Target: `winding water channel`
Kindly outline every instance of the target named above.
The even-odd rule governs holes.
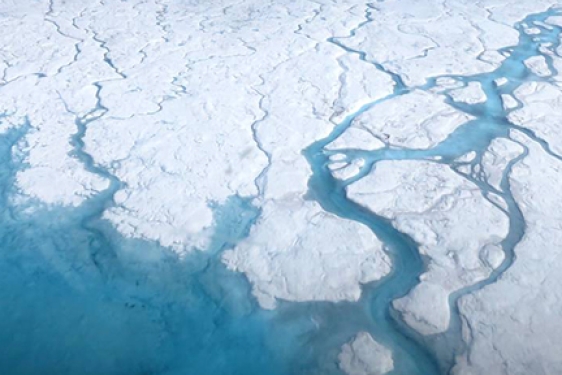
[[[7,354],[0,358],[0,369],[10,369],[10,375],[30,374],[135,375],[251,375],[342,374],[335,361],[339,348],[360,330],[368,331],[378,341],[393,351],[396,375],[434,375],[447,373],[455,355],[465,349],[460,334],[461,325],[456,306],[458,299],[495,281],[515,260],[514,248],[524,233],[525,221],[509,189],[510,166],[505,170],[500,192],[495,190],[475,174],[464,176],[479,185],[485,195],[492,190],[505,200],[511,224],[509,234],[503,243],[506,259],[487,280],[459,291],[451,296],[452,318],[449,330],[440,337],[424,339],[398,321],[391,308],[392,301],[407,294],[419,281],[425,265],[412,238],[395,229],[388,220],[376,215],[346,197],[346,184],[333,177],[328,167],[332,153],[325,148],[344,132],[361,112],[383,108],[385,101],[412,91],[400,79],[375,62],[368,61],[364,52],[345,47],[345,38],[327,40],[393,76],[396,91],[389,97],[366,105],[336,126],[330,136],[311,145],[304,151],[313,172],[309,184],[311,197],[319,202],[326,211],[368,226],[387,247],[393,263],[393,272],[381,281],[365,286],[362,298],[357,302],[282,303],[274,312],[261,310],[251,295],[245,276],[227,271],[221,262],[221,253],[248,235],[261,211],[249,200],[233,197],[223,206],[214,206],[217,229],[209,250],[191,253],[182,258],[152,242],[126,239],[101,219],[103,212],[114,204],[113,195],[121,186],[120,181],[107,170],[98,166],[84,150],[83,138],[90,123],[104,114],[105,110],[100,100],[88,115],[76,118],[77,132],[73,138],[74,154],[88,170],[110,181],[110,187],[75,208],[46,209],[40,206],[23,208],[12,203],[15,174],[26,166],[14,150],[29,129],[28,123],[5,131],[0,137],[0,271],[2,278],[0,298],[5,303],[0,312],[0,344]],[[540,44],[551,43],[554,51],[559,44],[560,27],[545,28],[540,22],[557,13],[553,11],[530,16],[522,22],[540,29],[540,35],[527,35],[519,24],[520,43],[505,49],[509,56],[497,71],[468,77],[446,76],[466,83],[480,82],[488,96],[485,103],[473,105],[456,103],[448,96],[449,105],[476,117],[434,148],[427,150],[382,149],[374,152],[345,150],[346,157],[366,159],[366,166],[352,182],[368,174],[373,165],[382,160],[434,160],[456,167],[455,160],[470,151],[478,153],[472,167],[477,165],[492,139],[509,136],[511,126],[499,96],[511,93],[526,80],[545,80],[530,73],[522,61],[540,54]],[[436,88],[438,77],[432,77],[420,90]],[[548,149],[548,145],[529,131],[523,130],[528,137]],[[509,82],[499,88],[493,81],[502,76]],[[372,21],[369,11],[359,28]],[[548,56],[549,69],[555,71]]]
[[[547,18],[561,13],[553,9],[544,13],[531,15],[515,26],[520,34],[519,45],[505,48],[500,51],[508,56],[499,68],[492,72],[468,76],[445,75],[428,79],[426,85],[407,89],[397,75],[390,73],[395,82],[395,89],[392,95],[364,106],[337,125],[330,136],[310,146],[306,153],[314,174],[310,182],[314,196],[322,205],[324,209],[341,217],[357,221],[368,226],[389,248],[394,268],[392,274],[381,283],[366,288],[365,299],[369,301],[375,323],[371,332],[378,341],[391,348],[395,356],[395,374],[431,374],[448,373],[454,362],[454,357],[465,349],[461,334],[461,324],[457,304],[461,297],[495,282],[511,265],[515,259],[514,248],[523,236],[525,228],[524,218],[510,191],[509,176],[512,166],[526,156],[526,151],[510,163],[504,171],[500,191],[489,185],[477,171],[483,155],[493,140],[497,138],[509,138],[510,129],[523,130],[528,137],[542,146],[552,155],[546,142],[536,137],[532,132],[510,124],[507,118],[509,113],[520,108],[522,103],[511,109],[505,109],[501,97],[504,93],[511,95],[522,83],[530,81],[543,81],[549,78],[536,76],[525,66],[524,61],[533,56],[543,56],[539,47],[547,45],[554,54],[560,43],[561,28],[544,24]],[[419,277],[424,271],[424,263],[413,240],[406,235],[397,231],[388,220],[372,213],[347,198],[346,186],[357,181],[369,173],[377,162],[385,160],[426,160],[446,164],[456,170],[459,165],[455,160],[470,152],[475,152],[476,156],[470,164],[472,172],[463,176],[477,185],[488,200],[490,192],[496,194],[505,201],[510,222],[509,234],[502,243],[506,259],[487,279],[453,293],[450,298],[451,322],[447,332],[436,337],[424,338],[396,320],[396,314],[392,314],[391,301],[407,294],[419,281]],[[453,79],[467,85],[472,82],[480,83],[487,97],[485,103],[471,104],[455,102],[449,94],[452,89],[443,90],[447,103],[456,109],[471,115],[474,119],[459,128],[436,146],[426,150],[412,150],[387,147],[376,151],[345,150],[328,151],[324,148],[345,132],[356,118],[366,111],[384,110],[384,102],[398,96],[407,94],[415,89],[430,90],[438,87],[439,78]],[[331,154],[344,153],[350,163],[354,159],[362,159],[367,162],[359,174],[343,183],[335,179],[328,168]],[[388,73],[380,64],[368,60],[365,52],[346,47],[345,38],[328,40],[350,53],[357,54],[362,61]],[[530,35],[524,30],[533,26],[540,30],[539,35]],[[549,56],[544,54],[551,73],[555,75],[556,71]],[[372,21],[371,11],[367,10],[366,21],[357,27],[360,28]],[[508,79],[506,84],[498,86],[495,81],[500,78]],[[358,29],[350,33],[349,38],[353,37]]]

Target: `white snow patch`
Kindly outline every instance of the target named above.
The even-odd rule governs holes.
[[[508,233],[508,219],[502,212],[484,198],[477,186],[452,171],[448,166],[425,161],[383,161],[376,164],[371,174],[348,187],[348,196],[376,213],[392,220],[397,229],[410,235],[420,246],[420,252],[428,256],[430,261],[420,283],[405,297],[394,302],[394,307],[401,312],[406,322],[422,334],[434,334],[445,331],[448,327],[450,310],[448,296],[454,291],[488,277],[491,271],[488,264],[482,261],[480,254],[484,247],[499,244]]]
[[[549,68],[544,56],[533,56],[524,61],[525,64],[532,72],[540,77],[549,77],[552,73]]]
[[[297,200],[269,202],[263,207],[263,214],[253,228],[248,238],[237,245],[235,249],[224,252],[223,261],[229,269],[245,273],[252,285],[252,291],[263,308],[274,309],[278,299],[292,301],[357,301],[361,294],[361,285],[380,279],[390,271],[389,259],[383,250],[382,244],[367,227],[352,221],[345,220],[324,212],[316,202],[302,202]]]
[[[387,101],[382,105],[376,106],[358,116],[353,122],[348,131],[352,129],[363,129],[376,138],[393,146],[420,149],[430,148],[446,138],[452,132],[461,125],[468,121],[470,117],[446,104],[443,96],[414,89],[411,93],[399,96]],[[354,134],[345,137],[346,146],[353,143]],[[356,141],[362,146],[365,141],[362,136],[358,136]]]
[[[482,169],[488,183],[492,186],[500,191],[502,190],[500,185],[504,176],[504,172],[511,161],[523,153],[524,149],[521,145],[506,138],[495,138],[492,142],[482,158]]]
[[[513,123],[529,129],[548,142],[552,150],[559,155],[562,155],[562,145],[559,141],[562,136],[562,114],[560,110],[562,107],[562,89],[552,84],[544,82],[531,82],[522,84],[515,92],[516,97],[523,103],[522,108],[510,113],[508,119]]]
[[[391,351],[373,339],[369,333],[365,332],[360,332],[348,343],[343,346],[338,357],[340,368],[348,375],[383,375],[395,369]]]
[[[466,87],[454,90],[450,92],[450,94],[454,101],[463,103],[472,104],[482,103],[486,101],[487,97],[483,89],[481,84],[478,82],[470,82]]]

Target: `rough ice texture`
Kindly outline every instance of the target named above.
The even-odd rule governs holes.
[[[337,62],[339,49],[327,42],[320,46],[307,35],[294,32],[319,5],[314,3],[302,4],[281,22],[275,17],[287,4],[242,4],[222,12],[227,5],[217,2],[201,13],[197,6],[171,2],[165,5],[154,2],[113,2],[109,5],[80,3],[62,4],[55,1],[48,23],[42,20],[48,9],[39,7],[30,11],[33,16],[22,18],[30,24],[15,25],[46,40],[36,39],[41,48],[21,48],[26,65],[43,63],[48,65],[28,68],[32,72],[44,72],[50,77],[22,76],[13,60],[3,76],[14,81],[2,88],[2,109],[26,116],[37,131],[31,132],[24,147],[30,167],[18,175],[18,184],[24,194],[36,197],[47,203],[78,204],[86,197],[107,187],[107,181],[86,171],[81,163],[70,155],[69,137],[77,131],[75,119],[91,111],[101,118],[89,124],[85,139],[85,151],[123,182],[123,189],[114,196],[116,205],[103,214],[125,235],[156,240],[179,251],[205,247],[213,226],[211,204],[220,204],[233,195],[257,197],[259,188],[268,199],[304,193],[310,170],[300,151],[313,141],[326,135],[333,125],[330,121],[338,94],[337,83],[344,63],[353,68],[353,57]],[[393,88],[385,74],[365,67],[363,74],[347,73],[340,104],[348,109]],[[361,18],[341,7],[325,7],[326,24],[318,25],[326,38],[354,26]],[[269,177],[256,180],[269,162],[264,151],[270,152],[270,171],[276,183],[268,184]],[[375,93],[372,84],[363,92],[356,90],[364,78],[375,80],[381,89]],[[134,22],[122,22],[122,14],[135,14]],[[34,55],[40,51],[49,51],[49,57]],[[224,32],[236,28],[236,34]],[[14,16],[13,23],[23,22]]]
[[[524,61],[524,64],[535,74],[540,77],[546,77],[552,74],[549,68],[544,56],[534,56]]]
[[[362,283],[373,281],[388,273],[391,267],[380,243],[367,227],[324,213],[320,207],[305,200],[311,170],[301,151],[313,142],[328,135],[335,123],[363,105],[391,94],[394,84],[389,75],[326,40],[349,32],[365,19],[359,2],[242,2],[217,1],[206,4],[166,1],[53,2],[24,2],[2,3],[2,26],[15,30],[29,44],[7,42],[12,35],[3,33],[0,112],[9,114],[7,120],[15,126],[27,121],[32,129],[18,147],[28,167],[16,175],[21,197],[30,197],[52,205],[76,205],[109,186],[109,180],[88,170],[97,165],[120,180],[121,187],[103,216],[125,236],[153,240],[180,253],[207,247],[214,230],[212,207],[221,204],[234,195],[251,198],[265,213],[252,229],[249,240],[224,257],[230,267],[247,272],[262,305],[272,307],[276,298],[298,301],[311,300],[358,300]],[[78,123],[87,124],[83,149],[93,162],[92,166],[77,157],[71,137],[79,131]],[[264,262],[269,262],[271,285],[259,278]],[[250,251],[254,243],[268,243],[260,252]],[[358,170],[356,165],[341,171],[343,177]],[[313,283],[302,283],[312,275],[318,275]]]
[[[548,142],[553,151],[562,156],[562,145],[559,141],[562,136],[562,113],[559,108],[562,108],[562,90],[558,87],[552,84],[544,82],[530,82],[522,85],[515,93],[516,97],[525,104],[521,108],[509,114],[509,120],[515,124],[520,125],[533,131],[540,137]]]
[[[383,375],[393,370],[394,366],[391,351],[374,340],[370,334],[366,332],[360,332],[348,343],[343,346],[338,358],[340,367],[347,375]]]
[[[350,198],[377,213],[392,220],[399,230],[410,235],[420,246],[420,252],[428,256],[430,261],[420,283],[405,297],[395,301],[394,306],[400,312],[407,323],[423,334],[433,334],[442,332],[448,328],[450,316],[449,295],[456,290],[486,278],[491,272],[490,265],[497,262],[487,259],[487,254],[495,254],[490,249],[497,246],[508,232],[508,219],[500,210],[484,198],[478,187],[457,174],[446,165],[423,161],[383,161],[376,164],[372,174],[347,187]]]
[[[529,156],[515,166],[510,177],[512,190],[526,220],[525,238],[515,247],[516,261],[496,283],[461,300],[460,310],[467,321],[465,327],[465,338],[471,349],[458,363],[453,374],[458,375],[486,374],[533,375],[562,374],[562,360],[559,355],[562,351],[562,342],[557,338],[562,336],[562,294],[560,288],[562,284],[562,275],[559,270],[562,265],[562,201],[554,189],[555,181],[559,181],[562,162],[550,156],[539,145],[527,141],[526,145],[529,149]]]
[[[78,205],[85,199],[108,187],[108,181],[85,170],[81,162],[70,154],[73,149],[69,138],[77,132],[76,119],[93,109],[96,103],[94,82],[119,77],[112,69],[103,62],[103,50],[92,41],[82,43],[83,54],[76,55],[75,46],[76,41],[60,34],[53,24],[44,19],[48,9],[48,2],[34,4],[24,1],[13,5],[9,2],[2,4],[2,28],[11,32],[2,32],[2,51],[0,55],[5,63],[0,81],[0,113],[8,116],[5,120],[15,126],[27,123],[30,127],[28,134],[19,146],[25,157],[27,168],[18,173],[16,183],[23,197],[37,198],[42,202],[48,204]],[[16,38],[19,42],[12,42]]]
[[[449,90],[455,89],[459,89],[463,87],[463,82],[453,78],[449,77],[440,77],[436,79],[436,87],[432,90],[441,92],[444,89],[451,89]]]
[[[180,252],[205,247],[214,227],[211,207],[235,195],[251,198],[264,212],[245,241],[224,255],[225,264],[247,275],[262,306],[273,307],[276,300],[357,300],[363,283],[378,279],[391,270],[381,244],[366,227],[325,213],[317,204],[305,200],[311,170],[301,150],[329,133],[347,115],[378,99],[382,101],[352,122],[352,128],[332,143],[331,148],[373,150],[388,146],[426,149],[438,143],[470,118],[444,103],[444,96],[419,90],[384,101],[395,88],[389,73],[396,73],[406,86],[422,85],[428,77],[482,73],[494,70],[505,57],[497,49],[518,43],[518,33],[512,26],[528,14],[544,11],[558,2],[554,0],[446,0],[389,0],[366,5],[364,1],[226,1],[193,2],[164,0],[50,1],[6,0],[1,3],[1,45],[0,54],[0,112],[10,127],[28,123],[31,129],[13,152],[23,155],[26,167],[16,175],[19,198],[36,200],[48,205],[78,205],[107,187],[110,181],[91,171],[98,165],[121,180],[121,189],[103,216],[126,236],[155,240]],[[399,229],[412,235],[431,262],[421,284],[396,304],[409,323],[424,333],[440,332],[448,326],[448,293],[484,277],[504,260],[497,243],[506,233],[506,220],[499,209],[483,198],[476,187],[442,165],[426,162],[395,162],[379,163],[374,173],[349,189],[365,189],[354,198],[391,219]],[[557,181],[558,164],[534,148],[529,159],[517,169],[511,179],[528,221],[528,234],[517,249],[520,260],[502,281],[466,301],[462,309],[475,328],[469,373],[501,373],[506,365],[518,375],[528,363],[532,374],[560,374],[558,344],[540,338],[559,335],[556,264],[560,233],[552,181]],[[533,131],[560,154],[560,88],[547,83],[524,84],[515,94],[525,105],[511,114],[509,120]],[[498,186],[502,166],[521,151],[517,144],[495,142],[485,155],[483,167],[490,184]],[[83,151],[92,157],[91,165],[76,156],[78,124],[88,122]],[[451,92],[458,100],[481,101],[482,96],[471,88]],[[552,73],[540,58],[526,63],[540,77]],[[332,170],[342,180],[358,172],[358,163]],[[546,304],[533,320],[525,306]],[[454,88],[460,82],[442,77],[440,89]],[[545,264],[538,260],[538,248],[552,249]],[[553,56],[554,66],[562,72],[562,60]],[[560,17],[550,17],[549,24],[561,24]],[[336,38],[348,51],[336,46],[329,38]],[[517,103],[505,96],[508,109]]]
[[[455,160],[456,162],[463,163],[467,163],[472,161],[476,158],[477,154],[475,151],[471,151],[461,156]]]
[[[516,108],[518,105],[518,103],[516,99],[511,95],[507,94],[504,94],[501,96],[502,100],[504,109],[508,110]]]
[[[343,141],[336,140],[331,147],[336,147],[342,143],[349,148],[363,148],[366,141],[363,137],[354,137],[355,134],[345,134],[349,131],[367,135],[367,139],[374,137],[379,141],[393,146],[422,149],[431,147],[443,140],[458,127],[469,120],[469,116],[457,110],[445,103],[442,95],[434,94],[419,90],[415,90],[408,94],[395,97],[363,113],[354,119],[350,129],[342,135]],[[353,147],[351,136],[357,143],[357,147]]]
[[[506,23],[495,22],[484,7],[479,7],[478,3],[461,1],[444,3],[436,1],[417,2],[411,1],[389,1],[376,4],[376,21],[359,30],[354,37],[345,41],[346,45],[367,52],[367,58],[379,62],[386,68],[401,75],[407,85],[422,85],[428,77],[450,74],[466,75],[493,70],[503,58],[496,50],[502,47],[517,44],[518,33],[508,25],[520,20],[520,15]],[[531,9],[545,8],[553,2],[546,2],[527,7]],[[516,1],[507,2],[503,1],[498,6],[509,6]],[[445,16],[452,11],[457,12],[458,16]],[[525,10],[519,9],[519,15],[525,14]],[[486,6],[494,6],[486,2]],[[492,8],[494,16],[496,8]],[[369,37],[377,34],[376,38]]]
[[[466,87],[457,89],[450,92],[451,97],[456,101],[471,104],[481,103],[486,101],[486,95],[483,90],[482,85],[478,82],[469,82]]]
[[[334,105],[334,115],[332,120],[337,123],[341,122],[346,116],[357,111],[364,105],[392,94],[394,86],[394,83],[389,75],[382,72],[373,65],[364,62],[356,55],[347,54],[339,60],[341,66],[344,70],[340,77],[341,85],[339,96]]]
[[[500,87],[504,85],[510,81],[508,79],[504,77],[500,77],[495,80],[496,85]]]
[[[365,162],[363,159],[355,159],[348,163],[339,163],[342,165],[334,166],[330,165],[330,168],[334,177],[341,180],[346,180],[355,176],[359,173],[364,166]]]
[[[225,87],[241,101],[221,102],[220,98],[207,100],[207,105],[222,108],[212,114],[205,114],[203,103],[199,105],[189,104],[181,99],[169,102],[159,113],[157,123],[145,117],[139,117],[132,120],[101,120],[88,133],[88,151],[97,157],[99,161],[113,166],[113,172],[128,185],[114,196],[117,206],[105,212],[105,217],[112,221],[123,234],[134,236],[140,236],[158,240],[164,245],[199,244],[194,237],[212,225],[212,212],[208,202],[222,203],[231,195],[249,196],[258,192],[253,180],[267,164],[267,159],[254,143],[251,130],[237,125],[243,123],[250,123],[261,116],[258,109],[252,107],[258,100],[256,95],[245,95],[245,90],[237,90],[228,79],[223,79]],[[119,141],[124,135],[128,135],[125,142]],[[201,81],[200,90],[206,85]],[[203,120],[205,116],[209,116],[207,122]],[[115,143],[106,140],[115,139]],[[198,126],[204,121],[205,126]]]
[[[422,4],[411,1],[390,1],[376,4],[370,15],[378,21],[365,25],[350,37],[350,31],[365,20],[365,4],[357,1],[333,2],[265,2],[245,1],[234,6],[229,1],[212,2],[202,9],[200,4],[169,1],[54,2],[4,1],[2,27],[17,31],[18,39],[27,43],[12,43],[10,33],[3,33],[0,110],[11,115],[8,121],[18,125],[27,120],[32,129],[19,147],[25,152],[28,168],[18,173],[17,182],[22,196],[36,198],[47,204],[77,205],[108,186],[108,181],[91,172],[72,154],[71,136],[77,132],[76,120],[89,121],[84,147],[96,164],[107,168],[122,181],[123,190],[116,197],[116,206],[104,214],[124,235],[152,239],[180,250],[204,246],[213,225],[209,203],[221,203],[231,195],[256,196],[260,187],[265,199],[305,193],[310,170],[300,151],[314,140],[324,137],[334,124],[366,103],[385,97],[393,90],[389,75],[327,41],[334,36],[343,45],[366,53],[365,58],[401,75],[406,84],[420,83],[430,76],[491,71],[501,59],[496,49],[517,43],[517,33],[511,26],[526,14],[545,10],[555,2],[544,0],[535,1],[495,0],[483,4],[461,1],[429,1]],[[420,147],[425,147],[453,129],[454,119],[450,128],[420,132]],[[381,148],[381,142],[375,141],[357,147],[368,149]],[[344,135],[333,147],[349,147]],[[266,174],[258,177],[269,161],[271,165]]]
[[[381,140],[379,135],[375,133],[369,128],[354,124],[355,126],[349,128],[339,137],[333,142],[328,145],[327,149],[331,150],[346,149],[354,149],[359,150],[372,151],[383,148],[385,145],[385,141]]]
[[[505,138],[497,138],[492,141],[490,146],[482,157],[481,165],[483,173],[488,183],[501,192],[501,183],[504,176],[504,172],[507,168],[509,163],[524,152],[524,147],[515,142]]]
[[[247,240],[242,241],[234,250],[224,252],[223,261],[231,269],[245,273],[253,286],[253,293],[263,308],[275,308],[277,299],[293,301],[326,300],[331,301],[355,301],[360,297],[362,284],[380,279],[390,271],[389,259],[383,251],[382,245],[368,228],[355,222],[344,220],[322,211],[318,204],[311,202],[303,203],[297,200],[288,202],[271,202],[265,205],[263,213]]]

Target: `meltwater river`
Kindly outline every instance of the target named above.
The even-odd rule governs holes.
[[[325,210],[368,226],[388,247],[393,263],[393,272],[380,282],[365,286],[362,298],[357,303],[283,303],[274,311],[260,310],[250,293],[250,287],[243,275],[227,271],[220,261],[221,253],[246,236],[261,211],[249,201],[234,196],[224,205],[213,208],[218,229],[209,248],[181,258],[151,242],[126,239],[100,219],[104,210],[113,204],[113,196],[120,187],[119,180],[97,165],[84,150],[82,139],[90,122],[103,115],[105,109],[100,105],[91,113],[76,120],[77,132],[73,140],[75,155],[88,170],[110,180],[110,188],[75,208],[44,209],[39,205],[13,205],[14,175],[26,166],[14,148],[30,128],[25,124],[0,134],[0,290],[0,373],[8,375],[39,374],[52,375],[258,375],[341,374],[336,361],[339,348],[359,331],[369,331],[376,340],[393,350],[396,375],[434,375],[447,373],[455,354],[463,350],[456,301],[464,295],[494,282],[514,261],[513,249],[524,233],[525,222],[509,190],[508,176],[511,166],[506,169],[502,186],[511,222],[509,235],[503,243],[506,260],[489,279],[451,296],[452,318],[450,329],[443,336],[425,340],[392,317],[391,301],[406,294],[417,283],[424,264],[412,239],[394,229],[389,222],[346,198],[345,184],[332,177],[328,168],[330,153],[324,148],[343,133],[356,116],[366,111],[384,107],[384,100],[410,92],[394,74],[396,85],[394,95],[365,106],[337,126],[329,137],[310,146],[304,152],[314,172],[310,180],[310,194]],[[552,11],[528,17],[523,23],[537,27],[541,34],[527,35],[520,24],[520,44],[504,49],[510,55],[495,72],[466,77],[450,77],[466,83],[480,81],[488,97],[485,103],[475,105],[457,104],[449,97],[448,102],[456,108],[476,117],[434,148],[422,151],[386,149],[368,153],[355,150],[346,151],[348,158],[363,158],[369,162],[357,179],[365,175],[376,161],[392,159],[432,159],[440,155],[441,161],[455,167],[454,159],[470,151],[477,152],[476,164],[494,137],[507,137],[512,126],[506,119],[508,112],[503,109],[500,95],[512,93],[523,81],[548,79],[535,76],[522,64],[525,59],[540,54],[539,45],[551,42],[553,51],[559,44],[560,28],[547,28],[540,22],[557,13]],[[365,53],[345,47],[345,38],[328,40],[382,70],[380,65],[367,60]],[[476,176],[469,176],[485,193],[491,188]],[[523,132],[548,150],[548,145],[529,131]],[[420,89],[428,90],[436,86],[436,76]],[[509,83],[497,88],[493,80],[505,77]],[[364,22],[359,28],[372,21],[368,11]],[[545,56],[554,73],[550,58]]]

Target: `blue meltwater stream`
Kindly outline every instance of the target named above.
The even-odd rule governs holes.
[[[451,295],[452,319],[448,332],[429,340],[419,336],[399,321],[391,311],[391,301],[404,295],[415,286],[424,270],[424,264],[414,240],[393,228],[390,222],[347,199],[344,183],[333,178],[328,168],[330,153],[324,149],[348,128],[355,117],[366,111],[384,108],[384,101],[409,92],[398,76],[391,74],[396,83],[394,95],[365,106],[335,127],[330,136],[311,145],[304,152],[313,172],[310,182],[310,198],[318,201],[326,211],[367,226],[386,244],[393,263],[393,272],[381,281],[366,286],[359,302],[330,303],[326,302],[296,303],[282,302],[277,310],[265,311],[257,306],[245,276],[225,270],[220,259],[223,250],[231,248],[247,235],[261,212],[250,200],[233,197],[224,204],[213,206],[217,227],[209,248],[180,257],[152,242],[124,238],[100,217],[113,203],[113,195],[121,186],[118,179],[96,164],[84,150],[83,138],[89,124],[107,111],[100,103],[88,115],[76,119],[77,132],[73,138],[74,155],[89,171],[110,180],[110,187],[75,208],[44,208],[39,204],[13,205],[14,181],[17,172],[26,168],[24,156],[15,151],[30,129],[28,124],[6,130],[0,136],[0,324],[0,373],[7,375],[39,374],[44,375],[314,375],[342,374],[336,361],[339,348],[359,331],[368,331],[374,338],[393,352],[396,375],[434,375],[448,373],[455,355],[464,351],[456,302],[460,297],[494,282],[514,261],[513,249],[524,233],[524,220],[509,190],[508,174],[511,166],[506,169],[501,194],[506,202],[511,224],[509,234],[503,244],[506,260],[489,279]],[[553,51],[559,44],[560,28],[545,28],[541,22],[557,12],[553,11],[531,16],[519,24],[520,44],[503,50],[509,56],[495,72],[466,77],[448,76],[464,83],[480,82],[489,98],[485,103],[473,105],[459,104],[447,97],[452,106],[473,116],[473,120],[461,127],[440,144],[427,151],[384,149],[372,152],[346,150],[347,157],[367,159],[367,165],[357,178],[361,178],[380,160],[443,158],[439,162],[455,166],[454,159],[470,151],[477,152],[476,164],[494,137],[507,137],[512,126],[506,119],[508,112],[503,109],[500,94],[510,94],[525,81],[546,79],[532,75],[522,62],[530,57],[540,55],[539,45],[551,43]],[[364,53],[345,47],[345,37],[330,42],[384,71],[377,63],[368,61]],[[542,32],[537,35],[526,35],[521,24],[534,25]],[[479,185],[485,195],[492,188],[474,176],[465,176]],[[529,131],[524,131],[527,136],[548,150],[548,145]],[[437,86],[435,76],[419,89],[427,90]],[[505,77],[509,83],[497,88],[493,80]],[[360,27],[372,21],[368,12],[366,20]]]

